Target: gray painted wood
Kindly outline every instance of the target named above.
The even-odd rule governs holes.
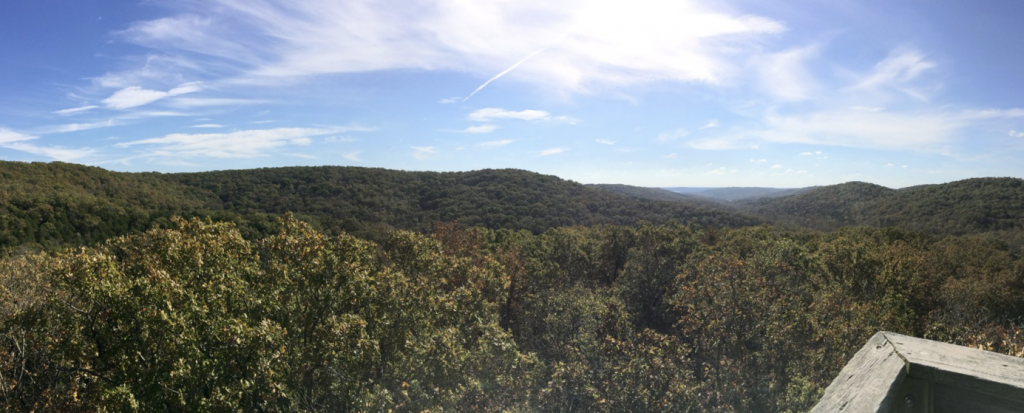
[[[971,391],[960,387],[942,384],[933,386],[934,413],[973,413],[977,412],[994,413],[1018,413],[1024,411],[1024,407],[1018,402],[1001,397]]]
[[[858,412],[871,413],[888,411],[896,392],[906,375],[906,365],[882,332],[876,334],[854,356],[833,381],[820,401],[811,411],[816,413],[837,412]]]
[[[911,337],[893,333],[884,333],[895,346],[898,352],[911,362],[910,376],[925,379],[937,384],[947,384],[975,392],[1001,398],[1006,398],[1019,404],[1024,411],[1024,359],[982,350]]]
[[[985,411],[1000,412],[1024,412],[1024,359],[986,351],[886,332],[879,332],[854,356],[832,383],[812,412],[925,412],[944,413]],[[911,410],[905,403],[908,395],[918,401]]]

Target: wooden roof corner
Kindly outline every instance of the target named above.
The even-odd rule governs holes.
[[[853,357],[829,386],[812,412],[912,412],[916,413],[985,411],[1000,412],[1024,412],[1024,359],[991,352],[888,332],[878,332]]]

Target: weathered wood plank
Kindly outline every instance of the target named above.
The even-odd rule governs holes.
[[[853,357],[829,386],[821,400],[811,411],[816,413],[835,412],[861,412],[865,413],[888,412],[898,389],[906,376],[907,371],[905,362],[897,353],[895,348],[886,337],[885,332],[878,332]]]
[[[951,385],[940,384],[933,386],[934,413],[972,413],[976,412],[995,413],[1020,413],[1024,408],[1021,403],[996,395],[983,394]]]
[[[1015,403],[1019,406],[1024,406],[1024,359],[992,352],[886,332],[886,336],[900,354],[911,363],[909,376],[966,390],[993,398],[1005,399],[1008,403]]]

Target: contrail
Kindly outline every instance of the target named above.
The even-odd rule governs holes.
[[[513,70],[528,60],[550,47],[550,45],[542,48],[532,53],[516,63],[507,69],[493,77],[485,82],[475,90],[462,100],[462,103],[466,101],[471,97],[484,88],[490,83],[500,78],[506,74]]]

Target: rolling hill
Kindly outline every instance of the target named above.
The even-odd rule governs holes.
[[[743,210],[766,218],[774,222],[791,224],[822,230],[829,230],[848,225],[861,225],[877,227],[899,227],[939,235],[957,235],[1019,231],[1024,229],[1024,180],[1016,178],[976,178],[935,185],[925,185],[895,190],[868,183],[854,182],[817,188],[800,194],[787,197],[764,199],[749,204]]]
[[[168,224],[170,216],[205,216],[235,222],[246,236],[263,235],[275,228],[275,216],[289,212],[330,234],[344,231],[373,239],[392,229],[428,230],[436,221],[458,221],[462,224],[540,232],[562,226],[678,221],[710,225],[736,227],[760,223],[752,217],[712,207],[705,202],[679,202],[639,199],[546,175],[520,170],[486,170],[454,173],[412,172],[353,167],[301,167],[172,174],[111,172],[99,168],[63,163],[34,163],[0,162],[0,247],[31,245],[54,247],[88,244],[146,229],[155,224]]]

